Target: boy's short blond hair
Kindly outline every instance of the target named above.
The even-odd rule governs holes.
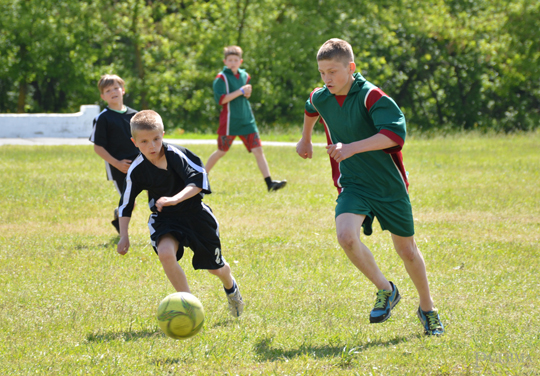
[[[98,83],[98,87],[100,91],[100,93],[103,93],[104,89],[114,84],[118,84],[119,85],[123,88],[125,87],[125,83],[123,79],[120,77],[116,75],[108,74],[102,75]]]
[[[139,131],[153,131],[155,130],[163,132],[164,128],[162,119],[160,115],[156,112],[152,110],[142,110],[133,116],[130,121],[130,127],[132,136],[136,139],[136,133]]]
[[[341,62],[346,65],[354,61],[354,54],[351,45],[347,42],[343,40],[336,38],[332,38],[324,43],[320,48],[317,54],[317,61],[326,60],[336,60]]]
[[[235,55],[239,57],[240,58],[242,58],[243,51],[242,51],[241,47],[233,45],[234,46],[229,46],[224,48],[224,59],[225,59],[230,55]]]

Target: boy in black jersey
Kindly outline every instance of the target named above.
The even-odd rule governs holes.
[[[126,175],[132,161],[140,153],[131,140],[130,124],[130,120],[137,112],[123,104],[123,96],[125,93],[125,83],[118,75],[103,75],[98,83],[101,97],[107,103],[107,107],[93,120],[93,130],[89,140],[94,143],[94,151],[104,160],[108,179],[114,182],[115,187],[119,194],[121,194]],[[117,211],[115,208],[113,224],[115,228],[119,231]]]
[[[128,230],[131,215],[136,198],[141,191],[147,190],[151,214],[148,223],[152,245],[160,260],[166,275],[177,292],[190,292],[186,276],[178,262],[184,254],[184,247],[190,247],[193,252],[192,266],[196,269],[206,269],[222,281],[229,303],[230,312],[235,317],[240,316],[243,310],[244,303],[229,266],[222,256],[219,234],[219,225],[210,208],[202,202],[203,194],[211,194],[207,173],[200,158],[187,149],[163,143],[163,123],[159,114],[150,110],[138,112],[131,120],[132,141],[141,152],[132,163],[128,171],[118,210],[121,237],[117,247],[118,254],[126,254],[130,246]]]

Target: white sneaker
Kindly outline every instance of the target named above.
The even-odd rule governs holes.
[[[230,312],[233,317],[238,317],[242,314],[245,303],[244,303],[237,284],[236,284],[236,288],[234,292],[229,294],[226,294],[228,299],[229,308]]]

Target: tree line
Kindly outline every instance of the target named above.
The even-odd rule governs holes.
[[[101,103],[96,84],[102,74],[115,72],[127,82],[126,104],[138,110],[150,108],[162,113],[167,129],[180,128],[190,131],[208,131],[217,128],[219,110],[212,96],[212,81],[223,66],[222,48],[235,43],[244,49],[244,68],[251,74],[254,91],[250,100],[258,123],[264,127],[301,125],[304,103],[313,87],[322,86],[315,57],[319,46],[329,38],[338,37],[351,42],[359,72],[395,99],[405,113],[410,130],[422,132],[468,129],[507,131],[536,129],[540,122],[540,3],[536,0],[427,0],[423,1],[313,0],[114,0],[74,1],[44,0],[0,0],[0,113],[76,112],[81,104]]]

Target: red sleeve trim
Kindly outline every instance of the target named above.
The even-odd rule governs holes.
[[[224,81],[225,81],[225,78],[221,72],[216,75],[216,79],[219,78]]]
[[[401,151],[404,144],[404,140],[398,135],[395,133],[391,131],[386,129],[383,129],[378,133],[384,135],[389,138],[393,141],[399,144],[395,146],[390,148],[384,149],[383,151],[389,154],[395,153]]]
[[[223,96],[222,94],[219,101],[219,105],[224,105],[222,102],[224,98],[226,95],[227,94],[223,94]]]
[[[248,73],[246,83],[247,84],[250,82],[251,78],[251,77]]]
[[[319,116],[319,113],[311,113],[306,110],[305,111],[305,115],[309,117],[315,117]]]
[[[365,100],[365,106],[368,111],[370,111],[371,107],[381,98],[384,96],[388,96],[379,88],[372,88],[367,94]]]

